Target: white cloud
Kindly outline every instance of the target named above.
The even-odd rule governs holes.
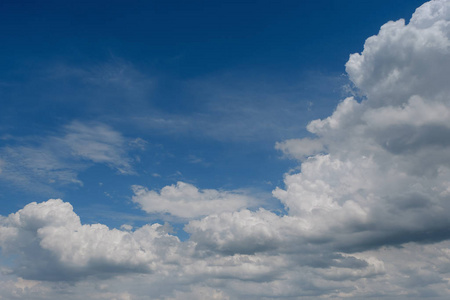
[[[300,160],[304,159],[309,156],[320,153],[324,150],[322,143],[318,140],[307,138],[301,139],[292,139],[286,140],[282,142],[277,142],[275,146],[276,149],[282,151],[287,157],[294,158]]]
[[[345,296],[367,297],[402,296],[420,299],[414,282],[420,282],[422,293],[434,289],[445,298],[446,288],[445,276],[450,272],[448,242],[431,245],[406,244],[400,248],[387,248],[352,254],[343,254],[331,251],[323,241],[316,241],[317,247],[310,247],[311,241],[299,240],[298,232],[309,229],[303,226],[296,227],[301,219],[286,216],[281,218],[266,211],[253,212],[243,211],[240,215],[225,213],[215,217],[223,220],[211,222],[211,217],[191,224],[210,223],[204,229],[236,236],[235,240],[224,235],[217,240],[222,246],[228,243],[234,250],[246,248],[245,243],[254,244],[258,241],[276,241],[272,247],[260,247],[259,252],[251,251],[247,254],[228,253],[214,254],[214,247],[194,249],[202,242],[195,239],[182,243],[175,237],[164,232],[161,225],[145,226],[133,232],[106,229],[104,225],[81,225],[70,204],[57,199],[38,204],[33,203],[1,220],[2,251],[16,254],[16,264],[11,271],[26,278],[12,278],[0,280],[1,295],[9,299],[58,299],[65,295],[66,299],[127,299],[146,299],[150,293],[154,299],[205,298],[207,292],[219,299],[240,299],[299,298],[312,299],[327,295],[341,298]],[[234,228],[227,227],[227,218],[234,216]]]
[[[447,216],[450,210],[448,190],[450,179],[450,143],[448,138],[450,133],[450,109],[449,86],[446,79],[450,77],[450,17],[448,13],[449,1],[432,1],[419,8],[407,26],[403,20],[388,23],[382,27],[378,35],[368,38],[362,54],[353,54],[346,66],[350,78],[365,97],[361,103],[349,97],[340,103],[333,114],[328,118],[311,122],[308,126],[309,131],[317,135],[316,143],[324,146],[328,153],[310,155],[302,164],[300,173],[285,175],[285,189],[276,189],[273,194],[284,203],[291,216],[299,216],[312,227],[327,228],[324,233],[333,232],[337,238],[345,238],[347,245],[338,246],[350,249],[354,247],[361,249],[386,245],[447,239],[450,235],[444,233],[450,224]],[[304,155],[298,148],[299,143],[288,142],[276,146],[286,153]]]
[[[277,188],[273,193],[287,208],[289,216],[280,217],[265,211],[252,212],[244,211],[207,216],[203,220],[191,221],[185,228],[197,244],[197,249],[225,254],[284,253],[289,258],[292,252],[298,252],[297,263],[312,266],[316,280],[324,285],[317,290],[336,289],[341,293],[325,292],[337,296],[388,296],[423,297],[430,296],[434,285],[442,287],[450,270],[440,271],[436,269],[437,260],[421,257],[421,266],[402,271],[402,276],[410,277],[417,272],[417,283],[423,278],[424,288],[413,289],[414,283],[407,287],[399,279],[389,283],[389,292],[381,293],[375,289],[379,282],[387,282],[402,266],[389,260],[395,267],[385,269],[384,256],[377,257],[381,247],[400,246],[410,249],[420,243],[436,243],[450,238],[448,231],[450,207],[448,188],[450,182],[449,119],[450,100],[449,96],[450,58],[450,1],[433,1],[418,9],[408,25],[403,21],[391,22],[382,27],[379,34],[368,39],[363,52],[351,56],[346,68],[350,77],[365,97],[361,103],[352,98],[345,99],[327,119],[311,121],[307,130],[316,135],[316,139],[289,140],[276,145],[277,149],[294,158],[303,160],[299,174],[285,174],[285,188]],[[377,278],[367,287],[358,284],[358,278],[373,278]],[[343,283],[334,285],[326,281],[343,282],[354,278],[356,290]],[[358,262],[355,269],[343,267],[351,261]],[[336,262],[336,253],[343,253],[341,264]],[[407,255],[408,250],[399,250],[400,255]],[[442,297],[448,291],[436,294]]]
[[[179,181],[176,185],[167,186],[162,188],[160,192],[154,191],[141,186],[133,186],[134,195],[132,200],[140,205],[145,212],[150,213],[168,213],[174,216],[184,218],[194,218],[220,212],[229,211],[234,211],[254,204],[255,200],[241,192],[236,192],[220,191],[212,189],[205,189],[201,190],[190,184]]]
[[[279,244],[283,239],[287,238],[286,234],[281,235],[282,220],[276,215],[262,209],[255,213],[248,210],[244,210],[237,212],[227,212],[216,215],[210,215],[200,220],[192,221],[186,225],[185,230],[191,234],[191,240],[196,241],[198,250],[203,250],[216,251],[229,254],[240,253],[249,254],[266,251],[278,248]]]
[[[89,275],[100,276],[110,276],[123,273],[151,273],[159,259],[171,260],[172,250],[177,248],[179,242],[178,238],[165,233],[163,226],[158,224],[144,226],[132,232],[113,229],[101,224],[82,225],[78,216],[74,213],[71,205],[58,199],[53,199],[42,203],[30,203],[21,210],[2,219],[0,228],[1,236],[0,243],[3,253],[17,255],[17,262],[18,266],[15,270],[16,274],[28,279],[49,280],[72,280]]]
[[[450,42],[448,32],[449,15],[446,0],[428,2],[415,12],[409,24],[405,26],[405,21],[401,20],[383,25],[378,35],[370,37],[366,42],[362,54],[352,54],[346,65],[346,70],[350,78],[369,100],[366,104],[371,107],[390,106],[397,106],[407,102],[411,96],[416,95],[425,98],[427,102],[444,101],[448,94],[450,88],[446,81],[450,64],[448,56]]]

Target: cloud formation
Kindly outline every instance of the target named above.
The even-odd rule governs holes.
[[[43,191],[59,185],[76,184],[83,185],[77,177],[78,173],[94,163],[104,164],[122,174],[135,174],[132,165],[133,160],[129,156],[130,147],[127,139],[118,132],[108,126],[101,123],[84,123],[75,121],[61,128],[59,133],[39,138],[32,137],[9,141],[10,144],[0,148],[2,158],[0,178],[23,188]]]
[[[225,211],[235,211],[248,206],[252,205],[255,200],[245,194],[237,192],[220,191],[211,189],[200,190],[194,186],[180,181],[175,185],[167,186],[161,189],[159,193],[141,186],[132,186],[134,194],[132,201],[139,204],[142,209],[148,213],[167,213],[173,216],[184,218],[195,218]]]
[[[292,139],[286,140],[282,142],[277,142],[275,146],[276,149],[282,151],[288,158],[292,158],[302,160],[312,155],[320,153],[324,151],[324,146],[320,140],[307,138],[301,139]]]
[[[449,87],[444,81],[449,75],[449,57],[450,51],[448,1],[432,1],[418,9],[407,26],[403,20],[388,23],[381,27],[379,34],[366,40],[363,53],[351,55],[346,67],[351,80],[364,96],[363,101],[359,102],[352,98],[346,98],[329,118],[312,121],[307,127],[309,131],[317,136],[317,140],[301,140],[312,149],[318,144],[323,144],[329,153],[312,155],[302,164],[300,173],[285,175],[285,189],[276,189],[273,194],[284,203],[292,216],[299,216],[314,228],[317,222],[329,227],[330,231],[348,236],[363,232],[363,236],[354,241],[348,240],[349,250],[354,246],[361,249],[408,242],[437,241],[449,238],[448,227],[450,167],[449,145],[450,121],[449,114],[450,102],[448,97]],[[285,151],[297,153],[296,145],[285,144]]]
[[[379,34],[368,39],[361,54],[352,54],[346,67],[350,78],[363,97],[361,103],[352,97],[341,102],[331,116],[325,119],[312,121],[307,128],[316,138],[284,141],[275,146],[287,155],[302,160],[301,172],[285,174],[285,187],[274,190],[273,195],[285,205],[289,216],[279,217],[269,212],[260,211],[256,212],[246,211],[209,216],[199,221],[192,221],[185,227],[199,248],[213,250],[222,253],[254,253],[272,251],[279,253],[297,251],[310,261],[318,260],[325,266],[331,267],[334,253],[350,254],[376,250],[382,247],[406,245],[413,247],[411,243],[433,243],[449,239],[449,203],[450,163],[448,138],[450,129],[448,85],[445,81],[449,76],[450,26],[449,1],[432,1],[418,9],[407,26],[404,20],[388,23],[381,28]],[[383,268],[376,268],[372,276],[384,274]],[[443,274],[435,274],[437,282],[444,280]],[[323,272],[323,277],[342,278]],[[317,253],[311,259],[306,253]]]
[[[66,135],[60,139],[56,138],[57,142],[67,146],[73,156],[96,163],[102,163],[107,165],[121,173],[125,174],[129,174],[134,172],[130,164],[131,163],[131,159],[127,157],[126,148],[126,140],[120,133],[113,130],[108,126],[101,124],[85,124],[78,122],[74,122],[66,126]]]
[[[183,243],[158,224],[146,225],[133,231],[112,229],[100,224],[82,225],[70,204],[57,200],[29,204],[23,209],[0,220],[0,244],[3,252],[18,256],[8,272],[18,277],[14,280],[1,282],[5,297],[15,293],[23,297],[38,290],[40,299],[59,297],[54,281],[70,282],[80,294],[70,294],[67,299],[95,298],[144,299],[150,294],[156,299],[274,299],[354,298],[421,299],[429,297],[447,299],[450,294],[448,283],[450,271],[450,148],[450,88],[447,82],[450,77],[450,0],[434,0],[419,7],[408,24],[401,20],[384,24],[376,36],[367,39],[363,53],[351,55],[345,68],[362,100],[351,97],[342,101],[328,118],[312,121],[307,128],[315,137],[280,142],[275,147],[300,162],[300,171],[285,174],[284,186],[274,190],[273,194],[285,207],[288,214],[280,215],[264,209],[250,210],[251,199],[239,193],[200,189],[185,183],[165,187],[158,192],[135,185],[133,200],[149,213],[166,213],[191,220],[183,228],[191,237]],[[86,142],[92,149],[71,147],[78,156],[119,169],[126,169],[127,164],[109,161],[109,143]],[[118,134],[106,134],[106,139],[116,146],[121,140]],[[81,128],[74,133],[82,136],[82,141],[91,141],[91,135]],[[78,139],[65,136],[68,145],[80,143]]]
[[[28,279],[58,281],[62,280],[69,281],[88,276],[107,277],[124,273],[147,273],[153,270],[158,260],[164,258],[169,259],[171,247],[176,247],[179,242],[177,237],[168,235],[164,230],[163,226],[158,224],[144,226],[132,232],[113,229],[101,224],[82,225],[78,216],[74,213],[71,205],[58,199],[52,199],[42,203],[30,203],[21,210],[2,219],[0,229],[1,237],[0,241],[3,253],[18,255],[17,261],[18,265],[15,270],[17,275]]]

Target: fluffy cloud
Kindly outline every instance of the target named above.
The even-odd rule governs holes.
[[[267,211],[245,211],[213,215],[197,221],[191,221],[186,227],[198,249],[230,254],[283,253],[289,258],[294,250],[300,253],[296,258],[297,263],[314,267],[314,272],[319,278],[340,281],[356,276],[384,278],[385,267],[377,255],[379,247],[402,246],[408,249],[416,247],[416,243],[433,243],[446,240],[450,237],[448,230],[450,206],[449,202],[450,164],[449,148],[450,108],[449,87],[445,80],[449,78],[450,36],[450,1],[432,1],[418,9],[407,26],[403,20],[388,23],[381,28],[379,34],[368,39],[362,53],[352,55],[346,66],[348,74],[363,98],[360,103],[351,97],[341,102],[331,116],[325,119],[312,121],[307,128],[316,138],[284,141],[275,146],[287,155],[302,161],[300,173],[285,174],[285,187],[274,190],[272,194],[285,205],[288,215],[280,217]],[[429,265],[426,272],[413,267],[411,273],[423,273],[425,285],[423,297],[433,284],[444,283],[449,271],[438,271],[431,266],[439,264],[431,256],[427,258]],[[420,291],[406,292],[403,283],[395,282],[388,293],[421,297]],[[343,296],[359,295],[343,283],[339,288]],[[358,263],[355,270],[342,267],[351,261]],[[373,286],[363,290],[368,294],[377,295]],[[342,253],[342,263],[336,263],[336,253]],[[440,243],[440,253],[446,253],[445,244]],[[402,276],[412,276],[405,269]],[[372,258],[365,256],[369,252],[373,254]],[[404,254],[410,250],[397,251]]]
[[[176,185],[167,186],[161,189],[159,193],[155,191],[151,191],[144,187],[135,185],[133,187],[134,195],[132,200],[140,205],[145,212],[150,213],[168,213],[174,216],[184,218],[194,218],[220,212],[229,211],[234,211],[251,205],[255,201],[251,197],[239,192],[233,192],[221,191],[210,189],[199,190],[194,186],[190,184],[178,181]]]
[[[352,54],[346,65],[346,70],[350,78],[368,99],[367,105],[373,108],[385,106],[397,106],[408,102],[411,96],[416,95],[426,98],[427,102],[444,101],[450,88],[446,79],[450,65],[448,58],[449,42],[448,22],[450,21],[446,0],[439,0],[426,3],[415,12],[408,25],[402,20],[388,23],[382,26],[378,35],[370,37],[366,42],[362,54]]]
[[[279,243],[286,235],[280,234],[282,225],[279,217],[272,213],[262,209],[254,213],[248,210],[243,210],[239,212],[231,212],[208,216],[201,220],[191,221],[184,229],[191,234],[191,239],[197,243],[198,249],[202,249],[230,254],[238,253],[251,254],[277,248]]]
[[[403,295],[413,298],[428,293],[434,288],[443,288],[449,269],[448,242],[432,245],[405,244],[403,248],[391,248],[354,254],[347,254],[330,251],[324,242],[314,241],[319,247],[308,248],[312,240],[290,240],[299,231],[309,229],[296,224],[299,219],[286,216],[281,218],[267,211],[231,213],[208,217],[200,221],[191,221],[192,231],[201,223],[207,223],[209,230],[217,233],[230,231],[229,237],[223,236],[217,238],[216,245],[205,246],[194,231],[192,240],[181,243],[177,238],[166,233],[161,225],[147,225],[133,232],[110,229],[101,224],[81,225],[79,218],[73,211],[71,205],[60,200],[50,200],[39,204],[33,203],[1,220],[0,235],[3,254],[14,254],[16,262],[8,272],[22,277],[1,280],[2,295],[8,299],[57,299],[64,295],[68,299],[146,299],[150,292],[155,299],[178,299],[184,296],[188,299],[205,299],[207,292],[219,299],[265,299],[283,297],[313,299],[323,295],[338,297],[349,296],[372,296]],[[415,281],[421,281],[421,292],[411,288]],[[258,241],[261,246],[257,249],[247,249],[245,244],[255,245]],[[234,218],[234,228],[225,227],[229,218]],[[240,247],[241,251],[249,254],[236,254],[236,246]],[[404,260],[414,258],[414,265]],[[444,295],[445,288],[437,294]],[[409,292],[404,292],[409,285]]]
[[[123,273],[143,273],[152,272],[159,259],[169,260],[179,242],[178,238],[167,234],[162,225],[157,224],[144,226],[132,232],[113,229],[101,224],[81,225],[79,217],[74,213],[71,205],[58,199],[54,199],[41,203],[30,203],[21,210],[2,219],[0,230],[1,235],[0,243],[3,253],[17,255],[15,273],[20,276],[27,279],[52,280],[72,280],[90,275],[99,276],[110,276]]]
[[[445,81],[450,75],[450,29],[449,1],[431,1],[418,9],[407,26],[403,20],[388,23],[381,27],[379,34],[366,40],[363,53],[351,55],[346,67],[351,80],[364,96],[364,101],[358,102],[352,98],[345,99],[329,118],[312,121],[307,127],[310,132],[318,136],[314,143],[325,145],[327,153],[309,156],[308,160],[302,163],[300,173],[285,175],[285,189],[276,189],[273,194],[284,203],[291,216],[297,216],[308,222],[311,227],[324,226],[330,231],[346,237],[349,249],[371,247],[409,242],[434,241],[448,238],[447,228],[450,224],[447,216],[450,210],[448,187],[450,180],[450,143],[448,138],[450,131],[450,109],[449,86]],[[284,143],[283,152],[299,153],[297,144]]]
[[[11,299],[30,296],[30,300],[58,297],[61,287],[78,290],[78,295],[68,299],[94,298],[145,299],[150,291],[158,299],[186,297],[205,297],[204,293],[209,290],[220,299],[242,298],[245,294],[251,299],[259,299],[265,296],[288,296],[292,294],[322,294],[321,288],[314,288],[314,292],[301,291],[304,287],[293,289],[299,270],[307,275],[302,275],[305,286],[321,281],[333,284],[338,281],[347,285],[356,280],[384,273],[383,263],[370,256],[366,258],[322,252],[316,254],[313,249],[293,247],[299,240],[288,242],[290,238],[295,237],[297,220],[289,217],[280,218],[273,213],[263,210],[256,212],[244,211],[210,216],[198,221],[192,221],[188,226],[192,234],[191,240],[181,243],[177,237],[167,234],[163,226],[157,224],[144,226],[133,231],[110,229],[101,224],[83,225],[70,204],[56,198],[42,203],[30,203],[19,211],[0,220],[0,244],[3,255],[12,255],[15,263],[5,272],[19,277],[15,280],[3,280],[2,284]],[[225,227],[230,219],[234,219],[234,227]],[[202,233],[201,225],[206,225],[209,234]],[[228,231],[228,236],[221,234]],[[215,238],[213,245],[211,237]]]

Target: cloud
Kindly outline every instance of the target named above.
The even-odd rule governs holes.
[[[148,213],[167,213],[180,218],[194,218],[220,212],[229,211],[234,211],[254,204],[255,200],[241,192],[232,192],[209,189],[200,190],[193,185],[179,181],[176,185],[167,186],[161,189],[159,193],[141,186],[136,185],[132,187],[134,194],[132,201],[139,204],[142,209]]]
[[[264,210],[254,212],[246,210],[211,215],[188,223],[185,228],[196,245],[196,250],[207,255],[249,255],[253,257],[272,256],[283,259],[286,263],[277,265],[285,277],[296,278],[303,285],[294,291],[291,280],[278,281],[276,276],[270,277],[271,286],[278,284],[286,288],[276,296],[304,296],[325,295],[337,297],[385,297],[406,298],[445,297],[449,290],[445,286],[448,274],[449,204],[450,162],[448,137],[450,128],[448,86],[450,55],[450,1],[432,1],[418,9],[407,26],[403,20],[388,23],[381,28],[379,34],[367,40],[363,52],[351,56],[346,66],[349,76],[362,96],[360,103],[353,96],[342,101],[330,117],[313,121],[306,127],[315,137],[277,143],[275,147],[287,155],[301,161],[301,172],[285,174],[285,187],[274,190],[272,194],[285,205],[288,215],[280,216]],[[274,292],[260,286],[261,294],[268,295]],[[419,260],[410,267],[407,260]],[[308,274],[309,279],[303,278],[300,274]],[[298,267],[291,269],[290,263]]]
[[[449,15],[446,0],[427,2],[415,12],[407,26],[404,20],[392,21],[382,26],[378,35],[368,38],[364,46],[364,51],[360,54],[352,54],[346,65],[346,70],[353,82],[369,100],[366,104],[373,108],[384,106],[397,106],[408,102],[411,96],[415,95],[425,98],[427,102],[444,101],[449,88],[445,79],[448,74],[450,63],[448,59],[449,44],[448,27]]]
[[[274,190],[272,194],[285,205],[288,216],[279,216],[264,210],[253,212],[246,210],[216,214],[190,222],[185,228],[199,251],[224,255],[261,255],[258,253],[274,253],[296,261],[302,271],[314,273],[313,284],[320,293],[333,294],[336,289],[341,291],[334,296],[386,296],[390,295],[415,297],[442,296],[442,293],[432,293],[433,286],[442,286],[449,271],[437,271],[436,266],[440,264],[430,256],[420,258],[422,267],[415,266],[408,270],[392,260],[385,260],[396,267],[386,269],[380,253],[389,252],[406,255],[419,244],[433,244],[424,248],[431,249],[437,247],[441,261],[446,261],[449,220],[450,152],[448,138],[450,129],[448,86],[444,79],[449,77],[450,32],[449,1],[432,1],[418,9],[407,26],[403,20],[384,24],[378,35],[367,39],[363,53],[352,55],[346,66],[348,75],[364,98],[360,103],[351,97],[342,101],[330,117],[310,122],[307,128],[317,138],[285,141],[277,144],[276,148],[288,155],[302,161],[300,173],[285,174],[285,187]],[[381,282],[386,282],[385,272],[401,274],[406,279],[388,283],[389,293],[381,293],[374,288]],[[357,283],[352,287],[343,283],[354,278],[375,278],[370,286],[363,288]],[[416,282],[423,282],[425,287],[407,291],[414,287]],[[336,285],[322,281],[322,287],[317,285],[322,279],[342,283]],[[380,250],[390,246],[405,247],[400,250]],[[363,289],[363,293],[354,289],[355,285]]]
[[[217,251],[221,253],[232,254],[238,253],[245,254],[253,254],[257,252],[262,252],[278,248],[281,241],[287,237],[285,234],[281,235],[281,219],[276,215],[262,209],[257,212],[252,212],[248,210],[244,210],[237,212],[229,212],[218,214],[210,215],[200,220],[190,222],[185,227],[185,231],[191,234],[191,240],[195,241],[199,250]]]
[[[104,164],[122,174],[135,174],[131,165],[133,161],[128,154],[130,150],[127,144],[127,139],[118,132],[103,123],[84,123],[75,121],[63,127],[56,134],[39,137],[32,137],[10,142],[10,144],[0,148],[0,152],[3,158],[1,168],[0,178],[6,180],[24,188],[36,191],[47,191],[60,185],[76,184],[83,185],[77,177],[78,173],[94,163]]]
[[[1,236],[0,243],[3,253],[17,256],[16,261],[15,274],[27,279],[58,281],[70,281],[88,276],[107,277],[124,273],[147,273],[153,270],[158,260],[163,259],[170,259],[170,249],[176,248],[179,242],[177,237],[168,235],[164,230],[163,226],[158,224],[146,225],[132,232],[113,229],[101,224],[82,225],[78,216],[74,213],[71,205],[58,199],[52,199],[42,203],[30,203],[21,210],[2,219],[0,228]]]
[[[318,140],[307,138],[301,139],[292,139],[286,140],[282,142],[277,142],[275,146],[276,149],[282,151],[286,156],[290,158],[294,158],[300,160],[307,158],[309,156],[317,154],[324,151],[322,143]]]
[[[78,122],[74,122],[66,127],[66,135],[60,139],[56,138],[55,144],[60,143],[67,146],[70,150],[72,156],[97,163],[103,163],[119,171],[120,173],[129,174],[134,172],[130,164],[132,160],[127,157],[126,148],[126,139],[120,133],[113,130],[109,127],[103,124],[85,124]],[[132,143],[142,145],[143,141],[135,139]]]
[[[445,278],[449,263],[448,242],[431,245],[406,244],[400,248],[395,247],[355,254],[343,254],[326,251],[326,247],[316,247],[322,251],[301,251],[291,247],[290,252],[266,249],[259,253],[214,255],[203,249],[195,249],[196,242],[189,241],[181,243],[177,238],[166,233],[159,224],[147,225],[132,232],[106,229],[104,225],[81,225],[70,204],[57,200],[50,200],[39,204],[33,203],[1,220],[1,245],[3,253],[15,254],[16,264],[9,272],[26,278],[1,280],[2,294],[5,298],[57,299],[64,295],[69,299],[93,298],[145,299],[150,292],[155,299],[177,299],[184,295],[188,298],[204,298],[206,290],[220,299],[240,299],[299,298],[312,299],[325,295],[337,297],[381,297],[394,295],[420,298],[417,289],[411,288],[416,280],[421,280],[422,294],[437,288],[437,294],[442,296],[445,289]],[[248,234],[257,230],[264,239],[269,240],[264,232],[270,228],[280,238],[286,240],[294,236],[284,232],[271,212],[260,211],[255,213],[244,212],[238,220],[252,219],[253,224],[246,223],[240,228],[248,231],[244,236],[255,238]],[[265,218],[267,227],[261,222]],[[212,230],[220,231],[210,225]],[[58,233],[64,233],[63,239]]]
[[[377,35],[367,39],[363,53],[352,55],[345,68],[361,96],[360,101],[352,97],[343,100],[329,118],[312,121],[306,128],[316,137],[277,143],[276,147],[287,155],[300,160],[300,171],[285,174],[283,186],[274,190],[273,194],[285,207],[288,214],[280,215],[264,209],[248,210],[251,198],[241,193],[200,189],[185,183],[165,187],[158,192],[135,185],[133,200],[149,213],[165,213],[190,220],[184,227],[191,237],[182,243],[158,224],[146,225],[135,230],[127,226],[122,230],[108,228],[102,224],[82,225],[70,204],[57,200],[31,204],[14,214],[1,218],[0,241],[3,253],[16,254],[16,264],[9,268],[15,279],[2,284],[2,295],[21,291],[22,298],[41,287],[42,299],[62,298],[52,280],[67,281],[74,285],[72,299],[108,297],[146,299],[150,293],[156,299],[204,298],[207,293],[219,299],[285,299],[350,298],[422,299],[429,297],[447,299],[449,295],[450,253],[449,215],[450,211],[449,87],[447,81],[450,76],[450,1],[434,0],[417,9],[408,25],[402,20],[385,24]],[[127,164],[115,164],[102,158],[109,148],[101,146],[99,152],[78,152],[81,159],[104,163],[113,168],[123,167]],[[40,280],[37,284],[20,282],[18,275],[25,280]]]
[[[351,251],[409,242],[430,242],[443,240],[450,237],[446,228],[450,225],[447,216],[450,209],[448,187],[450,180],[450,155],[448,138],[450,131],[448,84],[443,81],[449,77],[450,37],[449,31],[450,17],[448,13],[449,1],[431,1],[417,10],[408,25],[402,20],[385,24],[377,35],[367,39],[362,54],[352,54],[345,67],[351,79],[364,97],[361,103],[350,97],[339,104],[334,113],[326,119],[312,121],[306,128],[317,137],[311,146],[311,140],[288,141],[276,147],[300,159],[305,154],[301,151],[312,152],[308,159],[301,164],[301,173],[285,175],[285,189],[278,188],[273,193],[287,208],[290,216],[297,216],[308,222],[312,228],[319,226],[325,228],[324,234],[332,232],[339,238],[345,238],[347,244],[340,246],[342,250]],[[326,153],[314,153],[316,144],[328,149]],[[300,144],[306,145],[299,151]]]

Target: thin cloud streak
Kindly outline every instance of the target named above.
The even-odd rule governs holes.
[[[133,161],[126,152],[131,150],[127,144],[127,139],[110,127],[100,123],[92,123],[86,124],[79,122],[72,122],[61,129],[58,133],[40,138],[31,137],[14,141],[10,145],[0,148],[3,159],[0,176],[1,178],[27,190],[46,192],[51,191],[65,185],[80,185],[84,184],[77,177],[78,173],[95,163],[104,164],[121,174],[135,174],[132,165]]]

